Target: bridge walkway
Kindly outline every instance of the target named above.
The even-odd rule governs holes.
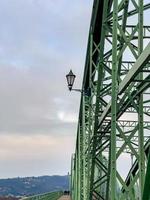
[[[68,195],[64,195],[62,196],[57,200],[71,200],[70,196]]]

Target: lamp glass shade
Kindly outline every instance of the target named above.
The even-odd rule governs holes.
[[[76,77],[73,73],[71,69],[70,71],[66,76],[67,81],[69,90],[71,91],[72,87],[74,83],[75,77]]]

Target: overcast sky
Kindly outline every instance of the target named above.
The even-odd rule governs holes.
[[[0,178],[32,176],[49,175],[57,174],[62,175],[67,174],[70,169],[71,154],[74,152],[75,147],[77,124],[79,108],[80,93],[72,92],[67,91],[66,79],[65,77],[71,67],[76,76],[75,88],[80,88],[83,75],[88,35],[92,8],[93,0],[77,0],[73,1],[69,0],[0,0]],[[143,20],[149,25],[148,10]],[[143,1],[148,4],[149,0]],[[120,167],[124,170],[126,168]]]
[[[70,169],[70,162],[71,154],[74,150],[78,115],[80,94],[74,92],[70,93],[67,89],[65,77],[71,67],[77,76],[75,87],[81,87],[81,78],[83,73],[90,20],[93,0],[75,0],[77,1],[64,0],[0,0],[0,95],[0,178],[14,177],[19,176],[33,176],[58,174],[62,175],[67,173]]]

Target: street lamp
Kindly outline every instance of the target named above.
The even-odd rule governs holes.
[[[84,89],[74,89],[72,88],[76,77],[77,76],[73,74],[72,70],[70,70],[70,71],[66,76],[68,87],[69,91],[73,91],[71,90],[75,91],[80,92],[87,96],[91,96],[91,89],[90,88]]]
[[[69,90],[71,91],[73,86],[74,82],[76,76],[73,74],[72,70],[70,70],[70,71],[66,76],[67,81]]]

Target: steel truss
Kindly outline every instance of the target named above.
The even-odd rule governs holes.
[[[150,18],[150,3],[146,4],[143,0],[94,0],[89,36],[82,90],[91,89],[91,95],[89,96],[82,94],[81,99],[77,135],[76,148],[75,153],[72,157],[71,178],[71,184],[72,200],[111,200],[148,200],[150,193],[150,157],[148,162],[150,147],[150,55],[150,26],[146,25],[144,19],[144,14],[149,12]]]

